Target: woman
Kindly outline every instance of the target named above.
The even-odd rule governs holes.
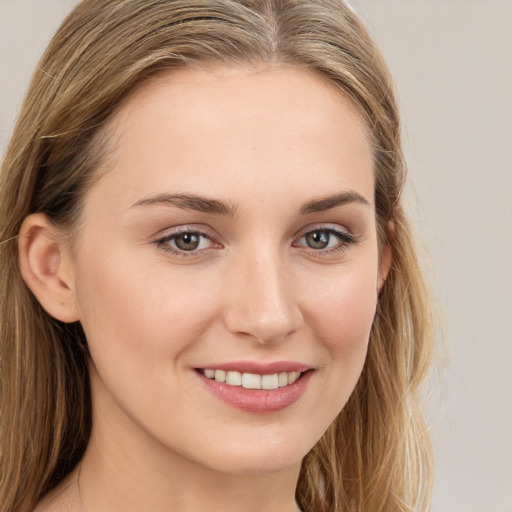
[[[379,511],[427,510],[430,481],[430,449],[419,409],[419,386],[427,370],[432,344],[431,320],[426,295],[400,198],[405,175],[398,115],[389,74],[378,50],[353,12],[337,0],[235,1],[163,0],[85,1],[79,4],[61,26],[39,64],[3,162],[1,192],[1,405],[1,510],[100,511],[104,510]]]

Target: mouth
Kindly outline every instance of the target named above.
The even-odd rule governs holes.
[[[305,372],[294,371],[288,372],[282,372],[270,374],[262,374],[234,371],[227,371],[216,369],[198,369],[198,371],[208,379],[213,380],[219,383],[224,383],[229,386],[240,387],[253,390],[273,390],[291,385],[299,379]]]
[[[311,377],[314,373],[314,369],[295,364],[281,365],[283,364],[262,366],[247,364],[240,364],[210,368],[195,368],[195,372],[207,389],[223,402],[242,411],[253,413],[273,413],[288,408],[300,399],[305,392]]]

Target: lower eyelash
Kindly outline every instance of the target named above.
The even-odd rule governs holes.
[[[157,241],[157,246],[162,250],[167,253],[170,253],[176,256],[181,257],[188,257],[197,256],[197,253],[191,251],[189,252],[176,250],[169,246],[164,243],[158,243]]]

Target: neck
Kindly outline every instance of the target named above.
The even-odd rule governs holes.
[[[95,452],[92,444],[75,473],[78,498],[83,512],[111,512],[119,510],[126,512],[196,512],[202,510],[210,512],[224,512],[229,509],[239,512],[268,512],[299,511],[294,499],[294,495],[300,467],[295,467],[269,475],[241,475],[221,473],[201,468],[188,461],[172,462],[148,466],[145,461],[127,461],[119,457],[108,459],[103,453],[100,459]]]

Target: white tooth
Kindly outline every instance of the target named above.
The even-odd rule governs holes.
[[[226,372],[221,370],[215,370],[215,380],[218,382],[225,382],[226,378]]]
[[[262,375],[261,380],[261,387],[262,389],[271,390],[276,389],[279,387],[278,382],[278,374],[273,374],[269,375]]]
[[[228,371],[226,377],[226,383],[233,386],[241,386],[242,384],[242,375],[240,372],[234,371]]]
[[[215,370],[209,369],[205,369],[204,372],[205,377],[209,378],[210,379],[214,379],[215,375]]]
[[[278,386],[281,387],[288,385],[288,374],[287,372],[283,372],[278,375]]]
[[[290,372],[288,379],[288,383],[291,384],[293,384],[297,379],[300,375],[300,373],[298,372]]]
[[[242,386],[247,389],[261,389],[261,376],[256,374],[244,373],[242,375]]]

